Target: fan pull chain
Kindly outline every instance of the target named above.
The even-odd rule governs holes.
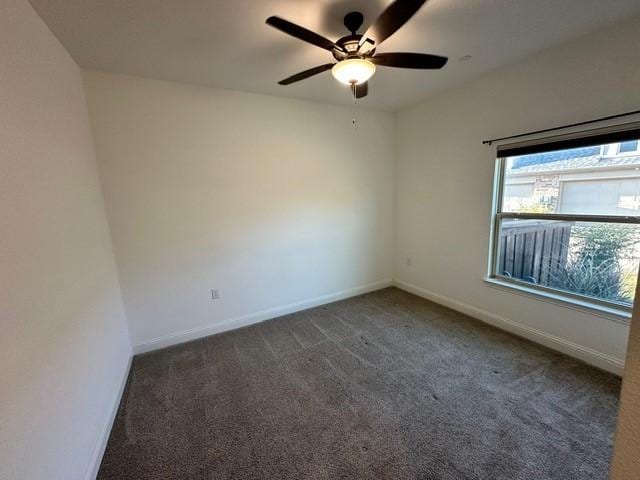
[[[354,103],[352,121],[352,126],[357,129],[357,119],[356,115],[357,99],[357,87],[355,83],[351,83],[351,88],[353,96]]]

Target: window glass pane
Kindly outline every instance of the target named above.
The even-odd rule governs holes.
[[[637,149],[637,141],[605,145],[601,145],[505,158],[505,170],[501,211],[506,212],[557,213],[635,216],[640,215],[640,152],[636,155],[627,150],[633,143]]]
[[[640,257],[640,225],[540,220],[502,219],[498,233],[498,247],[496,261],[496,275],[598,299],[631,305],[633,301]]]
[[[638,215],[640,208],[640,178],[627,179],[572,181],[563,182],[559,211],[563,213],[579,214],[583,213],[630,216]]]
[[[525,183],[521,184],[509,184],[504,186],[504,193],[503,208],[509,211],[520,211],[530,205],[534,200],[534,191],[535,187],[534,183]]]
[[[638,149],[638,142],[637,140],[635,141],[628,141],[620,143],[619,152],[621,153],[632,152],[636,152]]]

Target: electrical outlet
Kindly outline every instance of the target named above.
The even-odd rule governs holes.
[[[219,291],[216,289],[211,289],[211,298],[212,300],[216,300],[220,298]]]

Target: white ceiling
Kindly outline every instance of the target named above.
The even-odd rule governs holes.
[[[30,0],[34,7],[80,65],[87,68],[252,92],[346,104],[351,102],[348,89],[339,85],[328,72],[290,86],[278,86],[277,81],[292,74],[332,60],[329,52],[302,42],[265,25],[264,20],[271,15],[281,16],[333,39],[347,34],[341,19],[348,11],[359,10],[365,15],[365,27],[390,1],[384,0]],[[384,43],[378,52],[405,51],[432,53],[451,57],[449,62],[442,71],[414,71],[380,67],[370,83],[370,96],[360,102],[366,106],[391,110],[400,108],[448,86],[461,82],[526,55],[640,13],[640,0],[431,0],[402,29]],[[472,54],[472,59],[463,63],[458,58]]]

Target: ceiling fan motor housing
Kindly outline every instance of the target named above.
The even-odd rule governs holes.
[[[339,61],[349,58],[362,58],[366,56],[372,56],[374,52],[374,48],[364,52],[360,51],[360,43],[363,36],[357,33],[358,30],[362,25],[364,18],[361,12],[353,11],[344,16],[344,25],[351,33],[351,35],[344,36],[335,42],[340,48],[338,49],[334,49],[332,53],[335,59]]]
[[[336,45],[342,48],[340,49],[334,49],[332,53],[335,59],[339,61],[348,58],[356,57],[360,57],[364,56],[359,52],[360,41],[363,36],[358,34],[354,34],[343,37],[336,41]],[[369,57],[372,53],[372,51],[368,52],[367,53]]]

